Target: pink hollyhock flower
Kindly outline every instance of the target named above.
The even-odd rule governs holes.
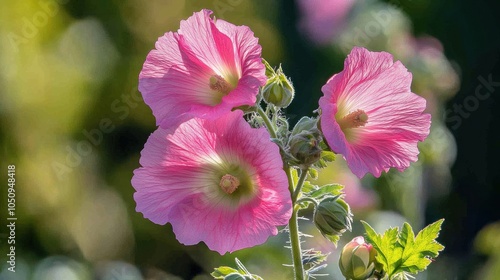
[[[177,128],[164,129],[160,127],[149,138],[141,154],[140,162],[142,167],[135,170],[132,183],[136,191],[134,195],[137,205],[136,210],[155,223],[160,224],[171,223],[177,238],[183,244],[190,245],[204,241],[209,248],[222,254],[264,243],[270,235],[276,235],[278,231],[276,227],[287,224],[291,216],[291,200],[287,181],[278,147],[270,141],[270,135],[264,128],[254,129],[243,119],[241,111],[234,111],[213,120],[194,118],[183,123]]]
[[[299,28],[313,41],[320,45],[329,44],[345,27],[349,13],[352,9],[355,2],[354,0],[300,0],[297,2],[301,14],[301,18],[299,24]]]
[[[265,68],[261,60],[261,47],[250,29],[245,26],[236,26],[223,20],[210,18],[212,12],[208,10],[202,10],[181,23],[178,32],[168,32],[157,40],[155,48],[148,54],[139,77],[139,89],[143,95],[145,101],[151,108],[156,118],[157,125],[168,127],[178,124],[193,117],[214,119],[226,113],[236,107],[255,104],[259,88],[266,83]]]
[[[368,172],[379,178],[382,171],[388,171],[390,167],[394,167],[401,171],[407,168],[411,162],[416,161],[419,153],[417,145],[418,141],[423,141],[429,134],[431,115],[423,113],[426,106],[425,99],[411,92],[410,88],[412,76],[399,61],[394,62],[391,54],[384,52],[371,52],[363,48],[355,47],[345,61],[343,71],[333,76],[322,88],[324,96],[320,98],[319,103],[321,110],[321,128],[327,142],[333,151],[343,155],[353,173],[361,178]]]

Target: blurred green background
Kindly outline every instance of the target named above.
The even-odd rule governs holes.
[[[139,154],[148,136],[155,128],[154,118],[137,90],[138,76],[145,58],[159,36],[168,31],[177,31],[181,20],[204,8],[213,10],[215,17],[252,28],[263,48],[263,55],[273,66],[281,63],[286,74],[291,77],[297,91],[296,99],[285,113],[292,123],[316,109],[321,87],[331,75],[342,70],[343,61],[353,45],[362,45],[373,51],[389,51],[406,65],[414,76],[413,91],[425,97],[434,120],[431,135],[421,146],[420,160],[403,173],[392,171],[378,179],[368,176],[360,181],[340,161],[320,173],[320,182],[340,182],[346,185],[347,198],[356,213],[354,233],[344,237],[344,241],[362,233],[358,219],[365,219],[380,230],[408,221],[417,229],[442,217],[446,219],[439,241],[447,247],[443,253],[419,279],[499,279],[500,271],[500,176],[498,160],[500,156],[499,110],[495,110],[500,89],[500,6],[498,1],[369,1],[323,0],[270,1],[260,0],[147,0],[85,0],[26,0],[22,1],[3,1],[0,10],[0,191],[0,236],[2,268],[0,279],[198,279],[207,279],[214,266],[234,265],[234,257],[240,257],[251,271],[268,279],[290,279],[292,269],[281,264],[291,263],[288,250],[283,247],[287,239],[285,232],[269,239],[266,244],[220,257],[202,244],[186,247],[177,242],[170,226],[158,226],[136,213],[131,183],[132,171],[139,166]],[[16,165],[16,273],[8,272],[7,183],[7,165]],[[337,270],[337,250],[304,220],[302,229],[316,237],[306,239],[305,246],[331,252],[328,268],[322,271],[331,275],[328,279],[341,279]]]

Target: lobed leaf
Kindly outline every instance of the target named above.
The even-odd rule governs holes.
[[[309,196],[315,198],[320,198],[326,196],[335,196],[342,195],[344,186],[339,184],[329,184],[322,186],[319,188],[308,193]]]
[[[442,219],[421,230],[415,238],[414,232],[410,224],[404,223],[402,229],[397,228],[391,228],[385,231],[383,235],[377,234],[373,228],[368,223],[361,221],[365,229],[367,241],[374,247],[377,252],[376,260],[383,266],[383,270],[386,272],[390,279],[408,279],[411,275],[425,270],[432,261],[432,259],[438,256],[439,252],[445,248],[435,240],[438,236],[444,219]]]

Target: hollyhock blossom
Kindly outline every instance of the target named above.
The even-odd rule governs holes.
[[[355,47],[345,61],[343,71],[333,76],[322,88],[323,95],[319,101],[321,112],[321,129],[328,144],[334,152],[342,154],[352,172],[360,178],[368,172],[379,178],[382,171],[388,171],[390,167],[394,167],[401,171],[407,168],[411,162],[416,161],[419,151],[417,145],[418,141],[423,141],[429,133],[431,115],[423,113],[426,106],[425,99],[411,92],[410,88],[412,76],[399,61],[394,62],[391,54],[384,52],[371,52],[363,48]]]
[[[352,9],[356,1],[352,0],[300,0],[297,2],[301,15],[299,24],[299,28],[313,41],[320,45],[324,45],[329,43],[345,28],[348,18],[349,13]]]
[[[278,146],[271,142],[269,133],[264,128],[254,129],[243,119],[241,111],[234,111],[224,115],[215,120],[194,118],[180,124],[178,128],[164,129],[160,127],[149,138],[141,154],[140,162],[142,167],[135,170],[132,180],[132,184],[136,191],[134,195],[137,205],[136,210],[155,223],[160,224],[171,223],[177,238],[183,244],[190,245],[204,241],[209,248],[222,254],[264,243],[269,236],[278,234],[277,226],[286,225],[291,216],[291,202],[287,178],[283,168]]]
[[[143,95],[145,103],[150,106],[156,118],[157,125],[167,128],[178,124],[193,117],[214,119],[237,107],[245,105],[254,105],[260,87],[266,83],[265,68],[261,60],[261,47],[250,29],[245,26],[236,26],[223,20],[210,18],[212,12],[208,10],[202,10],[180,23],[180,29],[176,32],[168,32],[158,39],[154,49],[148,55],[139,76],[139,89]]]

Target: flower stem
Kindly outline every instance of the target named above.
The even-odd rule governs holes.
[[[292,253],[294,269],[295,276],[294,279],[297,280],[304,280],[304,270],[302,262],[302,254],[301,250],[297,216],[299,208],[297,204],[293,209],[292,215],[288,225],[289,229],[290,243],[292,249]]]
[[[290,193],[292,197],[293,208],[292,211],[292,215],[289,221],[288,225],[290,241],[294,270],[295,280],[305,280],[305,275],[302,260],[302,254],[300,240],[300,235],[298,225],[298,211],[300,207],[296,202],[297,198],[306,176],[307,176],[307,172],[303,170],[295,188],[291,172],[291,168],[283,158],[283,167],[288,179]],[[257,112],[262,118],[272,138],[277,138],[276,128],[273,123],[269,118],[268,114],[263,110],[261,106],[257,106]]]
[[[273,124],[269,118],[267,113],[265,112],[264,111],[261,106],[257,106],[257,111],[258,113],[262,118],[272,138],[277,138],[277,135],[276,130]]]
[[[294,270],[295,277],[293,278],[296,280],[304,280],[304,270],[302,260],[302,255],[298,225],[298,216],[297,216],[299,208],[298,204],[296,204],[296,197],[292,196],[292,201],[294,205],[291,218],[290,219],[288,225],[290,241],[290,245],[292,250],[292,255]],[[289,184],[289,189],[291,194],[294,194],[294,184],[293,179],[291,175],[291,169],[287,162],[284,162],[284,168],[288,178]],[[295,189],[300,188],[304,180],[299,180]]]
[[[301,172],[299,180],[295,189],[293,193],[292,200],[294,203],[296,202],[299,195],[304,182],[307,177],[307,172],[308,168],[304,168],[306,169],[302,169]]]

